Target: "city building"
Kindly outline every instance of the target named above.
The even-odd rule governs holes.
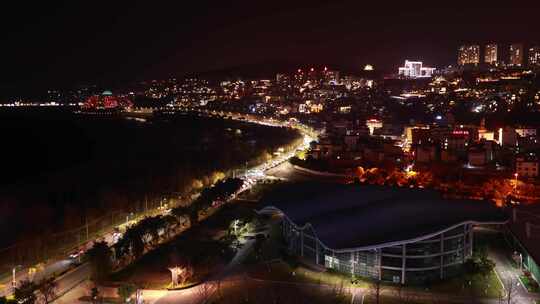
[[[498,133],[498,141],[499,145],[503,146],[514,147],[516,146],[518,135],[516,131],[513,127],[507,126],[503,128],[499,128]]]
[[[375,119],[368,119],[370,120],[366,120],[366,126],[368,127],[370,136],[371,135],[373,135],[375,130],[383,127],[383,125],[382,121]]]
[[[524,51],[523,44],[511,44],[510,47],[510,55],[509,64],[513,66],[522,66],[524,57]]]
[[[454,152],[456,151],[448,150],[441,150],[440,153],[440,160],[443,162],[448,163],[457,162],[458,160],[458,155]]]
[[[486,150],[480,147],[477,147],[469,149],[468,154],[468,164],[471,166],[482,166],[486,165],[487,161],[487,155]]]
[[[480,46],[478,45],[464,45],[459,48],[458,57],[458,65],[462,66],[467,65],[478,65],[480,62]]]
[[[102,110],[125,109],[132,108],[133,104],[131,100],[123,96],[116,96],[110,91],[106,90],[99,95],[95,95],[88,97],[81,107],[84,111]]]
[[[423,66],[423,62],[419,61],[412,61],[406,60],[405,63],[404,67],[400,67],[398,71],[399,75],[402,76],[410,78],[416,78],[431,77],[433,73],[435,70],[435,68],[425,67]]]
[[[493,141],[495,137],[495,135],[493,131],[489,131],[485,129],[481,129],[477,132],[479,132],[479,140]]]
[[[328,70],[326,67],[324,70],[324,78],[327,83],[337,84],[340,83],[340,72],[335,70]]]
[[[280,84],[285,82],[289,80],[289,79],[288,75],[287,75],[283,73],[277,73],[276,76],[276,82]]]
[[[535,178],[539,176],[539,167],[538,158],[533,153],[529,153],[516,157],[516,170],[515,170],[519,177],[528,178]]]
[[[498,45],[496,44],[487,44],[485,50],[485,62],[486,64],[495,65],[498,61]]]
[[[507,218],[503,211],[490,203],[481,201],[449,200],[442,199],[437,192],[416,189],[350,185],[323,185],[314,187],[309,183],[309,190],[301,190],[302,186],[296,185],[283,194],[267,197],[263,200],[265,207],[258,213],[281,216],[282,233],[289,253],[300,257],[303,261],[353,276],[405,284],[421,284],[431,280],[438,280],[458,275],[462,270],[461,265],[472,256],[474,227],[478,225],[506,225]],[[303,195],[295,195],[295,190]]]
[[[422,144],[424,145],[419,145],[415,147],[414,154],[414,158],[417,163],[429,163],[437,160],[437,149],[435,145],[433,144]]]
[[[521,137],[536,137],[537,135],[537,129],[533,127],[520,126],[515,129],[516,133]]]
[[[540,46],[534,46],[529,49],[528,60],[528,62],[529,66],[533,67],[537,67],[540,66]]]

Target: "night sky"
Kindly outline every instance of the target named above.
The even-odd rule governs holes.
[[[524,42],[527,46],[540,43],[540,1],[503,1],[508,5],[502,6],[499,1],[471,1],[466,5],[450,1],[428,5],[415,1],[401,1],[409,4],[392,4],[399,1],[210,1],[198,0],[194,1],[164,1],[126,2],[72,1],[52,4],[45,1],[20,3],[11,8],[3,8],[0,23],[2,38],[0,85],[5,87],[16,86],[32,87],[70,85],[87,82],[108,83],[119,83],[151,78],[158,78],[242,67],[266,70],[288,65],[307,64],[324,64],[353,71],[370,62],[382,71],[392,71],[405,59],[420,59],[433,66],[455,64],[457,45],[468,42],[484,43],[493,41],[501,43]]]

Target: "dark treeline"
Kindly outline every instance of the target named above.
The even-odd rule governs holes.
[[[159,119],[144,123],[121,118],[97,119],[56,111],[49,113],[34,113],[26,112],[0,112],[0,128],[3,132],[0,156],[3,171],[0,177],[0,230],[17,232],[7,236],[3,233],[0,245],[4,246],[15,241],[48,232],[61,231],[83,225],[86,220],[91,220],[115,210],[130,211],[143,205],[146,201],[159,199],[164,193],[178,192],[186,194],[209,185],[232,169],[244,169],[247,161],[255,162],[267,159],[278,147],[285,146],[299,138],[299,133],[283,128],[274,128],[234,121],[209,118],[179,116],[165,120]]]

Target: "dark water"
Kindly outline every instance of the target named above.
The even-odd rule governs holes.
[[[101,216],[112,210],[124,210],[146,198],[183,190],[191,183],[193,178],[203,176],[213,171],[243,166],[246,160],[259,156],[267,149],[271,151],[295,138],[297,134],[289,130],[216,119],[195,117],[180,117],[154,120],[150,123],[138,122],[120,117],[101,119],[79,116],[59,110],[5,111],[0,113],[0,129],[2,133],[0,151],[0,229],[14,233],[1,235],[0,245],[5,245],[19,239],[31,237],[38,233],[60,231],[81,225],[86,217],[91,218]]]

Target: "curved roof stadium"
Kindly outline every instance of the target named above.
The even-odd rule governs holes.
[[[373,186],[316,184],[309,183],[285,187],[262,199],[265,206],[262,211],[276,208],[298,226],[311,225],[320,241],[331,249],[370,249],[425,239],[465,222],[478,223],[504,223],[507,218],[503,211],[489,202],[468,200],[446,200],[434,191],[415,189]]]

